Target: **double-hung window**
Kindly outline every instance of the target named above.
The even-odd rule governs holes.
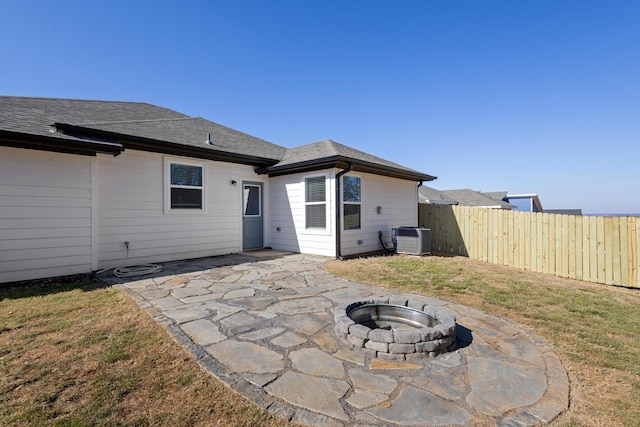
[[[361,178],[353,176],[343,176],[343,224],[344,230],[353,230],[361,228],[361,205],[362,201],[361,194]]]
[[[168,188],[169,206],[170,210],[197,210],[202,211],[204,208],[204,165],[188,164],[178,162],[168,161]]]
[[[310,177],[305,179],[305,229],[311,230],[314,229],[327,229],[327,215],[326,186],[326,176],[318,176],[316,177]]]

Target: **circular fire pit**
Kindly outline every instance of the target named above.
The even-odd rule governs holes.
[[[442,307],[434,307],[417,302],[391,298],[377,299],[337,305],[335,313],[335,330],[338,337],[353,348],[362,349],[375,357],[393,360],[403,360],[428,356],[433,357],[456,348],[456,318],[454,313]]]

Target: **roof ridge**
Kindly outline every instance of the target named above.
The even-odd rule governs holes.
[[[72,98],[48,97],[29,96],[11,95],[0,95],[0,98],[6,98],[25,99],[36,100],[59,101],[88,102],[97,103],[111,103],[132,104],[147,105],[159,108],[169,109],[168,108],[159,106],[148,102],[138,101],[109,100],[94,99]]]
[[[339,153],[336,147],[336,145],[340,145],[337,142],[330,139],[326,139],[321,141],[319,141],[329,148],[334,155],[339,155]]]
[[[186,117],[166,118],[148,119],[130,120],[95,122],[83,122],[81,126],[90,125],[104,125],[112,124],[135,123],[145,123],[156,122],[171,121],[190,120],[199,119],[199,117],[190,117]]]

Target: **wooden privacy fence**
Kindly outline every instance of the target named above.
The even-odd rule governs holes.
[[[431,250],[460,255],[497,264],[586,281],[612,285],[640,288],[640,275],[638,271],[638,260],[640,256],[640,217],[621,217],[581,216],[526,212],[457,206],[419,204],[419,226],[431,229]]]

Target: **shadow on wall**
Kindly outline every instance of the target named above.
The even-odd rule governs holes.
[[[458,255],[468,257],[469,255],[458,222],[451,206],[449,205],[441,205],[419,204],[418,209],[418,224],[422,227],[427,228],[431,230],[431,251],[436,252]]]
[[[276,250],[286,251],[300,253],[299,237],[296,230],[293,214],[294,210],[288,195],[285,195],[286,203],[271,203],[272,209],[268,226],[269,228],[269,246]]]

